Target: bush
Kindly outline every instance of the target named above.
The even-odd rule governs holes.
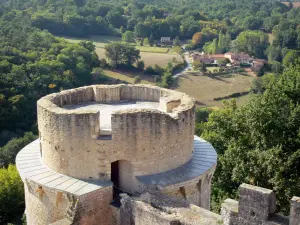
[[[210,114],[212,111],[212,109],[208,108],[197,108],[196,111],[196,123],[207,122],[208,120],[208,118]]]
[[[141,82],[141,77],[139,76],[135,76],[134,81],[135,84],[137,84]]]
[[[161,77],[157,75],[154,76],[154,81],[156,82],[160,82],[161,81]]]
[[[21,214],[24,210],[24,196],[23,183],[19,175],[15,165],[9,165],[7,169],[3,168],[4,169],[0,169],[0,223],[7,221],[11,221],[17,214]]]
[[[149,74],[156,75],[156,72],[152,66],[148,66],[144,72],[144,73]]]
[[[158,65],[156,64],[155,63],[154,69],[156,74],[158,75],[162,75],[164,73],[164,69]]]
[[[145,70],[144,69],[145,66],[144,61],[138,61],[137,64],[137,68],[141,70]]]
[[[241,68],[239,68],[236,70],[238,73],[245,72],[245,69]]]

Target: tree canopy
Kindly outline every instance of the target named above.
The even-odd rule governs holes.
[[[223,108],[219,110],[214,110],[210,115],[208,121],[204,126],[203,138],[210,142],[216,148],[218,155],[218,165],[213,180],[213,187],[212,191],[214,203],[213,205],[214,209],[218,209],[220,201],[227,197],[236,197],[237,189],[239,185],[243,182],[272,189],[276,191],[278,202],[278,211],[288,213],[290,207],[289,201],[294,195],[299,196],[300,192],[299,180],[300,174],[300,141],[299,137],[300,117],[300,61],[298,61],[296,66],[292,66],[286,69],[283,74],[276,79],[269,80],[269,82],[264,93],[255,97],[248,103],[241,107],[237,107],[235,101],[225,102]]]

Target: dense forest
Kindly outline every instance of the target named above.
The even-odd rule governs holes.
[[[95,46],[90,42],[70,43],[56,36],[87,37],[93,35],[105,35],[120,36],[129,41],[134,37],[140,40],[146,40],[150,43],[165,36],[187,43],[187,49],[200,49],[212,53],[231,51],[241,51],[257,58],[267,59],[272,71],[277,75],[267,78],[257,79],[256,97],[243,107],[237,107],[234,102],[227,102],[222,109],[212,111],[207,109],[198,110],[196,132],[214,145],[219,155],[218,168],[214,177],[213,190],[213,208],[216,212],[225,197],[236,197],[237,189],[240,183],[245,182],[274,189],[279,196],[278,212],[288,213],[288,200],[294,195],[300,195],[300,152],[299,138],[300,70],[300,8],[293,8],[291,4],[283,4],[276,0],[112,0],[0,0],[0,168],[0,208],[0,222],[13,221],[15,214],[22,214],[24,207],[22,184],[13,165],[16,154],[25,145],[36,138],[37,133],[36,120],[36,100],[45,95],[65,89],[102,82],[102,69],[105,63],[99,60],[95,52]],[[139,51],[125,44],[113,44],[106,47],[108,62],[113,68],[117,63],[131,64],[139,59]],[[170,82],[172,65],[163,72],[162,81],[167,87]],[[121,49],[124,54],[117,58],[113,57],[115,49]],[[138,67],[143,68],[142,62],[138,62]]]

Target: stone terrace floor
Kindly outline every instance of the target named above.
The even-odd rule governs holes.
[[[159,102],[141,101],[125,101],[127,102],[122,102],[111,104],[105,104],[93,102],[86,102],[82,104],[72,105],[63,107],[66,109],[75,110],[73,109],[82,111],[87,110],[96,109],[100,111],[100,129],[111,129],[111,117],[112,113],[119,110],[134,109],[156,109],[160,111],[162,111],[159,105]]]

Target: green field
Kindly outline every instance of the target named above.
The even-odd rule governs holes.
[[[66,37],[62,37],[70,42],[77,43],[84,40],[92,41],[96,48],[104,48],[106,44],[108,44],[112,42],[120,42],[121,40],[121,38],[120,37],[110,36],[90,36],[92,37],[82,39],[78,38]],[[133,45],[142,52],[161,53],[169,53],[167,52],[171,49],[162,47],[140,46],[133,43],[130,45]]]
[[[104,75],[115,80],[120,79],[118,80],[124,81],[128,83],[134,83],[134,77],[138,75],[141,76],[142,80],[141,84],[149,84],[156,85],[156,84],[153,79],[153,77],[142,74],[138,74],[138,73],[135,74],[131,73],[127,73],[123,71],[119,71],[115,70],[114,71],[108,70],[104,70]]]
[[[216,106],[220,107],[222,105],[222,101],[216,101],[212,99],[214,98],[227,96],[234,93],[241,92],[249,91],[251,87],[254,78],[249,75],[231,74],[217,75],[207,75],[209,74],[195,76],[186,74],[179,78],[177,90],[186,93],[192,97],[196,100],[198,106]],[[248,95],[237,98],[237,104],[243,105],[249,99],[249,95]]]
[[[179,55],[174,55],[163,53],[146,52],[142,52],[140,53],[141,57],[141,60],[143,60],[145,64],[145,67],[150,66],[150,65],[153,66],[156,64],[162,67],[163,67],[167,66],[168,62],[172,60],[175,57],[178,61],[182,61],[183,60],[181,56]],[[103,48],[96,48],[96,52],[99,58],[105,58],[105,49]]]

